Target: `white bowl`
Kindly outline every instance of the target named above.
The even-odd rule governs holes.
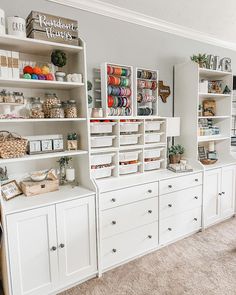
[[[47,172],[43,171],[34,171],[36,172],[32,172],[30,175],[30,177],[32,180],[33,181],[37,182],[45,180],[47,176]]]

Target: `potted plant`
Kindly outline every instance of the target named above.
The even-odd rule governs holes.
[[[65,156],[63,157],[61,157],[57,162],[59,163],[60,171],[60,185],[63,185],[65,183],[66,179],[66,168],[69,164],[69,163],[72,159],[71,157]]]
[[[67,61],[66,53],[64,51],[60,50],[54,50],[51,55],[51,61],[53,64],[54,65],[60,68],[64,67],[66,65]],[[55,74],[57,82],[58,81],[64,81],[66,74],[65,72],[61,71],[57,71]]]
[[[175,164],[179,163],[184,152],[184,147],[182,145],[178,144],[176,145],[172,145],[168,150],[170,164]]]
[[[192,61],[193,61],[199,64],[199,67],[204,68],[206,68],[207,64],[207,55],[205,54],[197,54],[199,55],[194,55],[190,57]]]
[[[87,91],[89,92],[93,89],[93,85],[91,81],[88,80],[87,83]],[[89,94],[88,95],[88,104],[91,105],[93,100],[92,96]]]

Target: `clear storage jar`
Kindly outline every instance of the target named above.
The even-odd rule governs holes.
[[[77,118],[77,109],[75,100],[68,100],[68,101],[65,107],[65,117],[68,118]]]
[[[31,99],[32,103],[31,101],[30,117],[33,118],[44,118],[43,106],[41,101],[40,98],[41,97],[32,97]]]
[[[60,101],[55,93],[46,93],[45,95],[45,99],[43,105],[43,111],[46,118],[50,118],[50,111],[52,107],[60,103]]]
[[[50,118],[64,118],[64,111],[61,103],[59,103],[54,105],[53,105],[50,110]]]

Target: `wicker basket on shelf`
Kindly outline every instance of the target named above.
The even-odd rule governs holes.
[[[0,157],[3,158],[12,158],[21,157],[25,155],[27,151],[27,144],[28,140],[15,133],[13,133],[6,131],[0,131]]]

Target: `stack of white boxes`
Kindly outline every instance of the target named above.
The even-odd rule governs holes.
[[[18,52],[3,50],[0,49],[0,78],[7,79],[19,79],[19,52]]]

